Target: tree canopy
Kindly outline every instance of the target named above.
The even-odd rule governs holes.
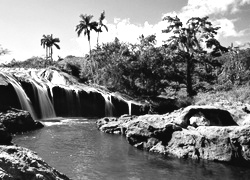
[[[201,18],[197,17],[190,18],[186,23],[185,26],[178,17],[173,17],[167,16],[162,19],[168,22],[168,25],[165,30],[161,31],[164,33],[171,33],[170,38],[165,41],[165,47],[170,48],[175,56],[179,56],[186,61],[186,80],[187,92],[190,97],[195,94],[193,87],[192,77],[193,75],[194,63],[204,60],[206,52],[205,47],[210,48],[214,47],[212,52],[216,53],[223,48],[215,38],[216,33],[220,27],[213,27],[212,22],[208,21],[208,17]]]

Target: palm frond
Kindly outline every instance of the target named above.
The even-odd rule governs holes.
[[[54,43],[54,46],[58,49],[60,49],[60,46],[58,44]]]
[[[102,24],[102,22],[105,18],[105,11],[103,11],[100,16],[99,21],[100,24]]]

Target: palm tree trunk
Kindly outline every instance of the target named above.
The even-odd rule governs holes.
[[[51,45],[51,61],[53,61],[52,55],[53,57],[53,50]]]
[[[48,57],[48,47],[46,45],[46,60]]]
[[[89,55],[91,56],[91,44],[89,39],[89,52],[90,54]]]
[[[189,97],[193,96],[192,80],[192,76],[191,73],[192,75],[191,70],[192,72],[191,67],[192,69],[191,61],[191,57],[187,57],[186,60],[187,67],[186,68],[186,78],[187,88],[187,92],[188,96],[191,96]]]
[[[99,47],[99,32],[98,30],[97,42],[97,47]]]

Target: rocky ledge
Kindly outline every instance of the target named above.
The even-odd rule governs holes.
[[[11,134],[20,133],[29,131],[37,129],[44,127],[44,126],[41,122],[33,120],[31,116],[28,111],[25,111],[9,107],[0,105],[0,145],[12,145],[11,140],[12,142],[12,138]]]
[[[25,148],[16,146],[12,145],[14,146],[0,146],[0,179],[5,180],[44,180],[68,180],[69,178],[65,175],[63,174],[58,172],[58,171],[51,167],[45,162],[34,152]]]
[[[34,120],[33,119],[28,111],[21,110],[10,107],[4,106],[0,106],[0,125],[5,127],[6,128],[8,132],[13,134],[18,133],[25,132],[37,129],[44,127],[44,126],[41,122]]]
[[[250,125],[239,126],[233,119],[231,115],[228,111],[210,106],[190,106],[183,109],[180,109],[173,112],[161,115],[154,115],[132,116],[125,115],[119,118],[104,118],[97,121],[97,125],[98,129],[106,133],[121,134],[125,135],[129,143],[137,148],[146,150],[152,152],[160,153],[172,156],[183,158],[204,159],[225,162],[230,162],[239,165],[250,164]]]

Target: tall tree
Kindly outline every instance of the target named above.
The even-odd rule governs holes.
[[[0,56],[3,55],[10,53],[9,52],[9,50],[7,49],[3,49],[0,44]]]
[[[103,26],[106,30],[107,32],[108,30],[108,29],[106,25],[102,23],[104,22],[103,21],[105,18],[105,11],[103,11],[100,16],[99,19],[99,21],[97,31],[98,34],[97,39],[97,46],[99,46],[99,35],[102,31],[103,33],[102,28]]]
[[[75,31],[77,32],[78,37],[80,36],[83,31],[84,33],[84,37],[86,34],[89,42],[89,50],[91,56],[91,51],[90,34],[91,30],[95,30],[97,32],[98,30],[97,29],[98,23],[95,21],[91,21],[93,17],[93,15],[89,15],[85,14],[86,15],[81,14],[80,17],[81,19],[79,23],[76,27]]]
[[[47,35],[43,35],[42,39],[41,40],[41,46],[44,46],[42,47],[46,49],[46,58],[47,60],[49,56],[48,51],[48,47],[49,49],[48,44],[50,37],[50,35],[45,36]]]
[[[53,46],[54,46],[58,49],[60,49],[60,47],[57,43],[61,42],[60,41],[60,39],[58,38],[53,38],[53,34],[52,33],[49,37],[48,45],[49,49],[50,52],[49,52],[51,60],[53,60]]]
[[[177,16],[175,17],[167,16],[162,19],[165,20],[169,23],[166,29],[161,32],[166,33],[171,33],[172,35],[166,42],[165,47],[169,47],[176,54],[185,60],[186,64],[186,78],[187,94],[190,96],[194,95],[192,83],[192,71],[194,63],[200,60],[200,57],[206,53],[205,48],[203,45],[207,45],[207,48],[211,48],[220,44],[216,42],[218,42],[214,37],[220,27],[213,27],[211,22],[208,21],[208,17],[201,18],[197,17],[190,18],[187,22],[184,28],[183,24]]]
[[[60,39],[58,38],[53,38],[53,34],[49,35],[43,35],[43,38],[41,40],[41,46],[42,44],[43,48],[46,48],[46,59],[51,58],[52,61],[53,59],[53,46],[54,46],[58,49],[60,49],[60,47],[57,43],[61,42],[60,41]]]

